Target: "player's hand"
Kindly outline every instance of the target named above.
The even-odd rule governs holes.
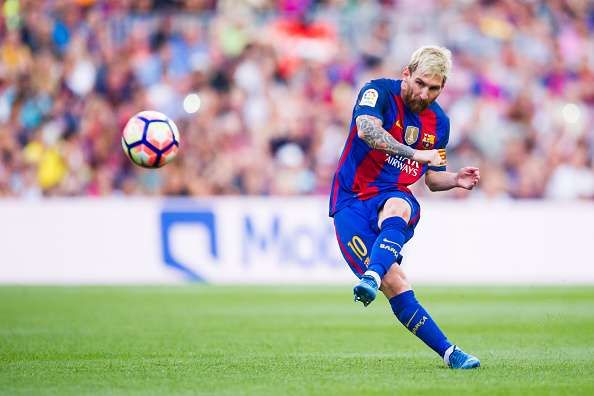
[[[421,163],[426,163],[431,166],[446,166],[447,164],[445,149],[440,149],[436,150],[417,150],[414,155],[412,159]]]
[[[456,180],[457,186],[468,190],[472,190],[480,181],[480,172],[478,168],[474,167],[464,167],[459,170],[456,176]]]

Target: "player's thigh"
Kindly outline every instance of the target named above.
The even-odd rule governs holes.
[[[406,223],[409,223],[413,209],[411,203],[403,198],[397,197],[392,197],[387,199],[383,206],[380,210],[378,216],[378,228],[381,228],[381,224],[386,218],[395,217],[399,217],[403,219]]]
[[[338,244],[341,252],[348,265],[356,276],[360,278],[367,269],[370,259],[371,250],[378,234],[370,228],[368,218],[363,211],[355,207],[346,207],[334,215],[334,222]]]

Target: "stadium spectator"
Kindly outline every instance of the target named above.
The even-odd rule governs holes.
[[[191,196],[221,194],[327,194],[339,151],[335,149],[344,139],[356,88],[364,81],[377,76],[396,74],[413,47],[433,42],[454,49],[456,62],[441,102],[451,116],[452,132],[448,155],[450,165],[475,162],[484,172],[479,198],[486,199],[594,199],[594,3],[564,0],[523,2],[505,1],[459,2],[447,0],[361,2],[323,1],[167,1],[149,0],[125,2],[90,0],[59,2],[44,0],[9,0],[4,3],[0,29],[0,196],[22,197],[138,194]],[[143,109],[158,109],[175,119],[183,135],[180,158],[160,171],[149,171],[133,166],[120,151],[119,134],[128,117]],[[202,105],[197,114],[184,113],[182,103],[185,95],[198,91]],[[466,199],[467,193],[453,192],[436,196]],[[423,196],[422,184],[414,191]]]

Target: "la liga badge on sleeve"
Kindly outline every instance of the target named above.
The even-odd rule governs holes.
[[[359,105],[364,106],[375,107],[378,98],[378,94],[377,90],[371,88],[366,90],[363,94],[361,99],[359,103]]]

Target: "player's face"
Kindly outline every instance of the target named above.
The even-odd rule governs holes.
[[[417,113],[426,109],[431,103],[437,99],[443,88],[443,79],[439,76],[432,76],[422,75],[417,71],[410,73],[409,69],[405,68],[403,72],[403,83],[402,88],[403,98],[407,106],[412,111]]]

